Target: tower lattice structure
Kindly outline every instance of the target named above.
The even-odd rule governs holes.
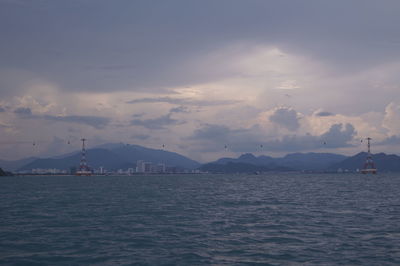
[[[80,173],[86,172],[90,172],[90,168],[88,166],[86,158],[86,150],[85,143],[86,139],[85,138],[81,138],[82,144],[81,159],[78,172],[82,172]]]
[[[373,139],[369,137],[367,139],[367,146],[368,150],[367,157],[365,162],[364,167],[362,170],[362,173],[366,174],[367,173],[371,173],[376,174],[377,170],[373,161],[370,149],[370,141]]]

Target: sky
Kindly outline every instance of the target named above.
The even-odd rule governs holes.
[[[132,0],[105,1],[101,0],[0,0],[0,159],[13,160],[32,156],[43,157],[59,155],[80,149],[80,138],[86,137],[88,148],[107,143],[127,143],[176,152],[202,162],[249,153],[276,156],[297,152],[326,152],[353,155],[365,149],[365,137],[372,137],[372,151],[399,154],[400,134],[400,0],[340,0],[336,1],[304,0],[293,1],[281,0],[170,0],[166,1]]]

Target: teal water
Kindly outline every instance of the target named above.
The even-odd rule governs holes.
[[[0,177],[0,264],[21,265],[128,265],[132,264],[147,265],[236,265],[285,265],[289,264],[328,265],[400,265],[400,175],[392,174],[370,176],[350,174],[338,175],[273,174],[263,176],[187,175],[104,177],[53,177],[49,176],[21,177]]]

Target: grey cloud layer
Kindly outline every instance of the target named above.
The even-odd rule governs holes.
[[[265,140],[262,132],[256,132],[259,130],[256,126],[250,129],[243,129],[233,130],[228,127],[219,125],[205,125],[201,128],[196,130],[190,138],[192,140],[200,141],[200,147],[205,151],[215,151],[222,150],[224,145],[228,145],[229,149],[236,152],[255,152],[261,144],[266,151],[281,151],[288,152],[310,150],[326,148],[337,148],[350,147],[349,142],[353,139],[356,134],[354,127],[350,124],[333,124],[327,132],[319,136],[314,136],[310,134],[304,135],[286,135],[279,139],[271,140]]]
[[[93,127],[97,129],[101,129],[108,125],[111,121],[111,119],[106,117],[94,116],[80,116],[76,115],[66,116],[54,116],[46,115],[39,117],[46,120],[62,122],[74,123],[88,125]]]
[[[322,111],[318,112],[315,114],[316,116],[325,117],[330,116],[334,116],[334,114],[330,112],[325,111]]]
[[[21,115],[31,115],[32,113],[31,109],[29,108],[21,107],[16,109],[15,108],[14,113]]]
[[[327,148],[346,147],[356,130],[350,125],[335,124],[323,136],[295,135],[305,124],[293,109],[277,109],[269,118],[270,122],[291,131],[293,135],[264,138],[263,131],[257,127],[234,130],[232,125],[248,125],[263,110],[270,112],[272,108],[282,104],[289,105],[304,114],[316,109],[311,120],[320,121],[325,126],[332,121],[343,122],[342,116],[356,116],[373,111],[382,113],[389,101],[399,101],[400,37],[399,31],[400,19],[400,0],[347,0],[329,1],[307,0],[207,0],[129,1],[87,0],[51,1],[6,0],[0,2],[0,116],[2,125],[18,124],[19,119],[41,119],[41,125],[56,123],[58,132],[46,132],[55,135],[63,135],[71,124],[90,126],[82,129],[95,133],[97,129],[107,128],[107,139],[125,137],[125,142],[133,135],[124,131],[128,123],[149,134],[149,138],[158,138],[166,127],[182,139],[195,123],[226,123],[228,126],[206,125],[196,131],[189,140],[205,151],[215,150],[230,142],[236,151],[251,151],[261,143],[270,150],[285,151],[320,148],[322,144]],[[55,110],[73,110],[73,116],[38,115],[34,106],[41,105],[41,96]],[[201,99],[170,91],[175,88],[192,87],[199,91],[206,86],[211,95],[200,91]],[[95,101],[101,101],[108,110],[92,113]],[[241,111],[239,105],[248,105],[261,111]],[[87,104],[83,101],[71,102],[79,96],[90,97]],[[139,134],[133,139],[146,140],[148,136]],[[386,143],[398,143],[396,138],[388,138]],[[243,102],[224,100],[232,98],[237,99],[243,98]],[[177,148],[188,143],[174,143]],[[29,135],[29,122],[24,133]],[[264,55],[275,51],[277,56]],[[134,111],[139,114],[127,119]],[[110,94],[90,94],[104,91]],[[398,134],[394,127],[390,134]],[[337,114],[337,117],[319,119]],[[173,127],[186,123],[185,127]],[[121,100],[120,94],[128,97]]]
[[[151,103],[166,103],[180,105],[201,106],[209,106],[224,105],[228,105],[238,103],[238,101],[226,100],[196,100],[185,98],[174,98],[166,96],[165,97],[143,98],[135,99],[125,102],[129,104]]]
[[[252,1],[220,0],[189,1],[173,0],[167,2],[139,1],[71,0],[67,1],[25,1],[23,5],[17,5],[10,1],[0,3],[0,31],[2,38],[0,45],[0,68],[12,69],[24,72],[27,80],[39,77],[58,83],[63,88],[76,91],[159,90],[169,86],[192,84],[218,78],[221,73],[216,73],[212,66],[199,71],[185,65],[186,61],[237,41],[251,41],[281,46],[286,49],[320,58],[333,64],[340,64],[339,71],[363,68],[370,63],[374,64],[399,58],[400,36],[398,32],[400,2],[388,0],[378,1],[369,0],[341,1],[296,1],[280,0],[272,1],[256,0]],[[7,83],[5,73],[1,80],[0,87],[8,91],[21,89],[22,83],[11,81]]]
[[[387,138],[380,142],[376,143],[378,145],[399,145],[400,143],[400,136],[399,136],[393,135],[395,136],[391,136]]]
[[[146,128],[156,130],[165,129],[166,126],[176,125],[180,125],[185,123],[185,121],[181,121],[176,119],[171,118],[171,113],[164,115],[157,118],[151,119],[135,119],[131,121],[131,125],[135,125],[142,126]]]
[[[98,116],[89,116],[75,115],[63,116],[43,115],[39,115],[33,114],[30,108],[21,107],[14,110],[14,113],[18,115],[22,118],[29,119],[41,119],[50,121],[61,122],[81,124],[87,125],[97,129],[101,129],[110,124],[111,120],[110,118]]]
[[[281,126],[286,128],[291,131],[294,131],[300,127],[300,123],[299,122],[300,118],[295,110],[288,108],[279,108],[274,111],[274,112],[269,118],[270,121],[275,123]]]

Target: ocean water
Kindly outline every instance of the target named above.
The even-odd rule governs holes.
[[[349,174],[271,174],[265,175],[168,175],[161,176],[89,177],[60,176],[0,177],[0,264],[23,265],[208,265],[400,265],[400,174],[363,175]]]

